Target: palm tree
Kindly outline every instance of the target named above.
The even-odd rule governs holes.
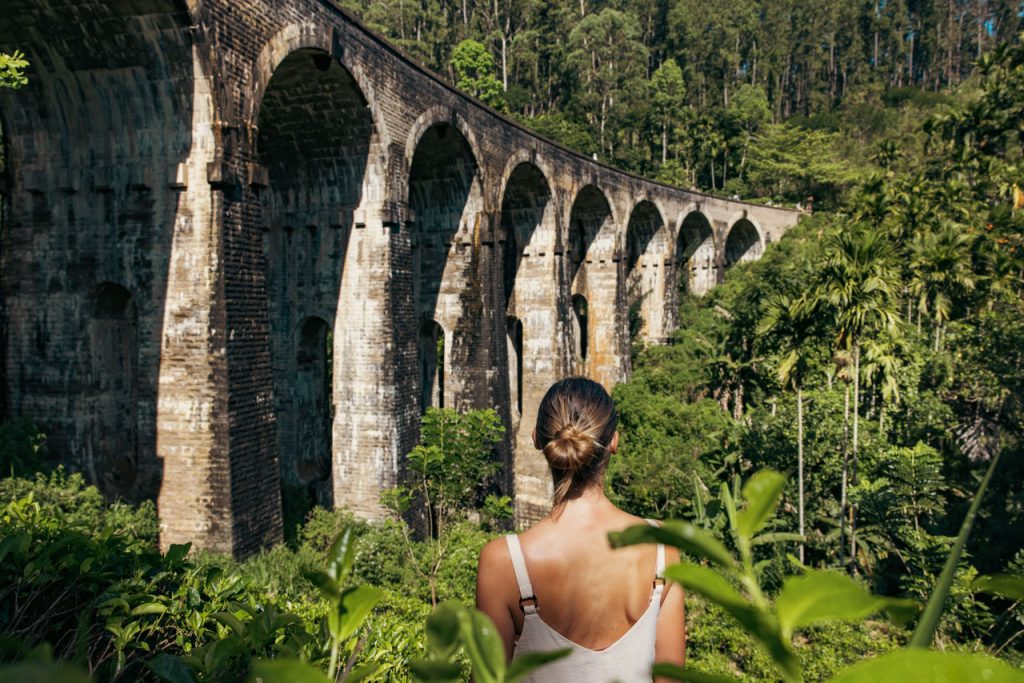
[[[777,294],[766,301],[763,314],[757,329],[758,335],[771,335],[779,340],[782,354],[777,372],[784,389],[792,387],[796,394],[797,401],[798,465],[798,509],[799,533],[802,538],[805,534],[804,475],[804,418],[803,383],[807,371],[816,320],[815,311],[806,294],[796,298],[783,294]],[[799,548],[799,558],[802,564],[805,559],[805,545],[802,539]]]
[[[971,237],[947,223],[940,231],[920,234],[912,241],[910,263],[911,271],[910,292],[918,299],[918,330],[922,315],[930,315],[933,323],[933,350],[940,351],[942,336],[945,324],[950,318],[955,296],[974,289],[975,277],[972,267]]]
[[[859,433],[861,344],[865,335],[891,332],[895,329],[898,318],[895,296],[898,286],[898,270],[894,262],[892,246],[884,234],[868,230],[854,223],[849,229],[834,236],[826,248],[825,264],[819,276],[820,295],[833,311],[837,335],[835,342],[837,350],[849,352],[853,365],[852,377],[853,384],[852,473],[850,480],[853,484],[857,483]],[[851,509],[851,553],[856,550],[855,529],[855,511]]]
[[[863,346],[863,367],[864,379],[868,386],[879,388],[880,403],[879,408],[879,434],[884,435],[884,421],[886,404],[899,401],[899,387],[897,375],[901,365],[901,360],[895,340],[889,337],[881,338],[873,337],[864,339]]]

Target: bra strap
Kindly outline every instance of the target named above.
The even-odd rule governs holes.
[[[530,581],[518,536],[514,534],[507,534],[505,538],[510,554],[520,594],[520,607],[525,614],[534,614],[538,612],[537,601]]]

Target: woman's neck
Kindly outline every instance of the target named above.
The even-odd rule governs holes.
[[[592,518],[597,515],[616,509],[604,492],[603,482],[596,482],[573,497],[563,502],[559,507],[552,510],[550,518],[556,522],[563,518],[585,520]]]

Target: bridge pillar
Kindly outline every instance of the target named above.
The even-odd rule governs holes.
[[[516,524],[523,525],[539,520],[551,508],[551,477],[544,455],[534,447],[532,434],[536,424],[538,407],[548,388],[566,373],[560,344],[559,287],[558,266],[561,260],[553,251],[553,244],[532,249],[523,256],[516,279],[514,298],[510,304],[510,313],[522,321],[521,396],[512,405],[514,440],[514,483]],[[537,231],[552,236],[557,234],[556,211],[547,211]]]
[[[401,377],[404,362],[409,360],[395,344],[396,299],[402,296],[391,276],[394,258],[403,252],[402,242],[408,243],[407,230],[402,230],[401,210],[370,204],[358,218],[349,240],[334,329],[334,401],[332,482],[334,505],[364,517],[381,518],[387,514],[380,504],[380,491],[396,486],[400,459],[416,441],[403,425],[419,415],[415,391],[403,392]],[[415,363],[414,349],[410,357]]]

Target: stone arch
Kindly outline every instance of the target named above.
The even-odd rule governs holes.
[[[474,161],[482,192],[485,185],[483,178],[484,169],[477,162],[481,157],[479,144],[474,131],[464,118],[452,109],[441,105],[436,105],[427,109],[418,117],[407,135],[405,146],[404,181],[398,194],[404,203],[409,204],[411,200],[410,189],[410,177],[416,153],[427,132],[439,126],[449,126],[458,132],[467,146]]]
[[[421,324],[418,335],[420,382],[420,405],[421,413],[425,413],[428,407],[444,408],[446,404],[446,393],[445,388],[448,364],[448,347],[444,328],[434,320],[426,320]]]
[[[83,465],[91,477],[108,496],[132,498],[135,493],[136,479],[139,474],[139,441],[137,408],[139,388],[139,356],[138,312],[135,299],[129,290],[119,284],[104,282],[93,289],[88,298],[86,309],[87,316],[86,335],[89,351],[88,361],[83,384],[87,387],[81,408],[88,426],[83,445],[84,453]]]
[[[507,177],[502,195],[500,216],[501,234],[504,238],[503,251],[503,286],[506,304],[510,314],[514,315],[516,310],[515,281],[524,258],[537,258],[553,252],[557,236],[553,228],[555,208],[547,177],[539,167],[526,161],[517,164]]]
[[[381,149],[388,149],[390,138],[372,79],[368,78],[361,63],[351,58],[351,51],[337,50],[336,39],[337,35],[333,28],[322,24],[308,22],[290,24],[282,28],[266,42],[253,64],[253,88],[243,107],[247,114],[247,120],[256,124],[267,87],[281,63],[299,50],[310,50],[330,57],[346,70],[363,96],[369,109],[375,132],[379,139]]]
[[[314,322],[319,355],[336,361],[334,350],[326,348],[332,332],[315,321],[346,326],[349,310],[338,301],[345,269],[349,237],[372,176],[372,150],[378,143],[376,127],[365,97],[353,75],[327,51],[317,47],[300,47],[282,56],[273,51],[263,58],[276,67],[261,90],[262,96],[255,110],[257,121],[254,157],[265,170],[265,188],[260,191],[271,365],[279,460],[284,490],[307,490],[315,503],[330,504],[331,498],[333,396],[340,387],[328,386],[326,398],[320,380],[333,382],[337,375],[325,360],[308,367],[309,354],[299,353],[298,330],[312,334]],[[310,43],[307,34],[301,32],[280,44]]]
[[[620,285],[618,271],[617,225],[611,205],[602,191],[593,185],[586,185],[577,193],[572,205],[567,223],[566,276],[568,287],[566,303],[570,305],[573,295],[580,295],[588,301],[589,323],[586,327],[586,358],[574,371],[588,376],[610,387],[626,374],[622,369],[625,339],[620,308]],[[572,349],[582,345],[572,340],[567,348]]]
[[[417,139],[409,168],[407,190],[410,221],[412,287],[416,321],[421,325],[428,321],[436,321],[449,335],[449,347],[446,351],[450,360],[446,376],[445,405],[459,405],[465,396],[463,389],[471,390],[461,370],[469,372],[473,364],[469,357],[481,350],[473,340],[481,323],[479,314],[469,314],[476,307],[473,298],[480,295],[471,285],[477,257],[473,245],[480,229],[480,219],[483,213],[483,184],[473,147],[457,123],[442,120],[427,127]],[[419,360],[421,377],[425,376],[423,370],[430,362],[421,345]]]
[[[658,207],[651,200],[645,199],[637,203],[632,210],[625,235],[624,256],[624,277],[629,337],[631,341],[641,338],[648,342],[661,341],[664,336],[664,267],[670,244],[667,226]]]
[[[723,244],[723,263],[726,270],[737,263],[755,260],[760,257],[764,249],[764,242],[761,231],[754,221],[747,216],[743,216],[731,223]]]
[[[186,4],[180,0],[155,0],[145,3],[103,3],[85,8],[47,0],[4,3],[0,23],[5,48],[23,49],[30,63],[28,84],[18,90],[0,89],[0,113],[7,182],[0,221],[0,261],[3,334],[0,378],[8,416],[27,415],[39,420],[48,437],[49,451],[87,474],[106,496],[154,500],[160,491],[163,462],[157,457],[158,395],[163,330],[168,302],[168,272],[176,222],[183,204],[174,173],[192,154],[197,62]],[[88,337],[110,321],[94,319],[94,283],[114,283],[130,292],[133,304],[134,374],[131,425],[117,425],[117,433],[107,433],[111,418],[108,408],[91,409],[92,395],[112,391],[89,382],[98,351]],[[117,438],[126,454],[120,463],[96,467],[94,449],[112,450],[99,442]],[[117,35],[117,41],[96,39],[98,35]],[[46,258],[39,258],[40,244],[46,244]]]
[[[676,278],[674,287],[669,289],[679,295],[685,294],[704,295],[715,283],[715,260],[716,246],[714,230],[711,219],[696,206],[691,206],[682,212],[679,217],[673,257],[673,272]]]

